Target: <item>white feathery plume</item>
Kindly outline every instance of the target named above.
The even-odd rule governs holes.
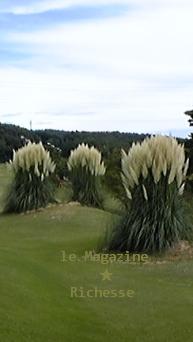
[[[78,146],[75,150],[71,151],[70,156],[67,163],[69,171],[73,171],[73,168],[77,168],[79,167],[83,168],[85,167],[87,171],[88,171],[93,175],[97,176],[101,176],[105,174],[106,170],[105,165],[104,167],[104,162],[102,162],[102,157],[100,152],[93,146],[90,149],[87,143],[86,145],[83,143],[78,145]]]
[[[153,175],[154,183],[158,184],[161,178],[164,177],[169,185],[176,181],[177,188],[182,192],[184,187],[182,184],[185,179],[189,165],[189,160],[185,161],[185,156],[184,145],[179,144],[177,140],[171,137],[169,137],[158,135],[147,138],[141,143],[133,143],[127,154],[123,149],[122,152],[122,158],[121,162],[122,168],[122,179],[124,187],[130,192],[132,198],[132,191],[140,182],[140,178],[147,179],[149,175]],[[147,190],[143,187],[144,198],[147,198]]]
[[[49,174],[53,173],[55,169],[55,165],[52,161],[49,152],[45,150],[41,142],[37,144],[29,142],[28,144],[21,148],[17,151],[13,151],[13,159],[10,165],[11,165],[13,171],[17,173],[21,170],[23,172],[29,172],[29,180],[33,179],[32,178],[32,173],[34,173],[37,177],[41,177],[42,179],[48,176],[49,176]]]

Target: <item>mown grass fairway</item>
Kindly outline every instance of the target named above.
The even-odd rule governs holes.
[[[192,342],[193,330],[192,318],[193,310],[193,261],[183,259],[179,262],[151,263],[144,265],[113,264],[109,267],[92,261],[68,262],[61,262],[63,249],[68,253],[75,253],[80,256],[96,247],[100,236],[113,217],[111,213],[100,210],[83,207],[76,204],[69,204],[65,203],[41,211],[23,215],[0,216],[0,341],[5,342],[95,342],[102,342],[108,340],[112,342],[175,342]],[[95,287],[102,289],[131,289],[135,291],[134,298],[70,298],[70,290],[71,286],[89,289]],[[0,201],[10,178],[3,165],[0,170]],[[108,268],[112,274],[112,281],[102,281],[101,272]]]

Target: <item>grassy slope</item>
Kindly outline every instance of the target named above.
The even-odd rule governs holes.
[[[7,342],[37,342],[41,341],[52,342],[82,342],[102,342],[108,340],[112,342],[126,341],[139,342],[173,342],[192,341],[193,328],[192,324],[193,292],[193,263],[189,261],[183,261],[179,263],[153,264],[140,266],[128,265],[111,265],[110,269],[113,274],[111,282],[101,280],[100,273],[106,269],[105,265],[90,262],[66,263],[61,263],[61,250],[82,255],[84,251],[95,248],[99,237],[112,217],[110,213],[98,210],[85,208],[76,205],[63,204],[63,205],[49,208],[41,212],[23,215],[1,216],[0,221],[0,341]],[[70,298],[70,286],[75,286],[123,289],[133,289],[136,293],[133,299],[107,299]],[[0,198],[8,180],[5,169],[0,168]]]

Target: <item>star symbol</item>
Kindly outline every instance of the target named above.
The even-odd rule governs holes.
[[[109,280],[111,280],[112,273],[110,273],[106,268],[105,272],[99,274],[103,275],[102,276],[102,281],[107,280],[111,281]]]

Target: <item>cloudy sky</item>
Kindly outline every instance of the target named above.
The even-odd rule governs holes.
[[[183,114],[184,110],[193,109],[193,0],[47,0],[0,0],[0,121],[17,124],[29,128],[29,123],[32,119],[34,129],[41,128],[54,128],[68,130],[115,130],[131,132],[140,132],[169,133],[180,136],[186,136],[189,131],[187,119]]]

